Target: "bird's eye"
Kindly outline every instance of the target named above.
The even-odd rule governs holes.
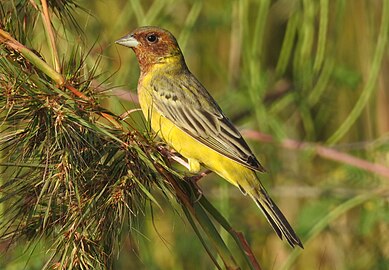
[[[158,38],[155,34],[150,34],[146,36],[146,38],[148,42],[153,43],[157,42]]]

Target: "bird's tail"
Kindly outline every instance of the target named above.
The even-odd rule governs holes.
[[[281,211],[269,196],[266,191],[261,184],[259,187],[252,189],[248,192],[247,192],[264,214],[268,221],[270,223],[274,230],[281,239],[285,238],[292,247],[294,247],[297,245],[303,248],[303,244]]]

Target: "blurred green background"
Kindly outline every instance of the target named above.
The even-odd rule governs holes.
[[[60,55],[63,59],[76,47],[90,52],[86,63],[91,69],[99,60],[98,71],[101,75],[96,82],[111,90],[112,97],[104,100],[104,106],[119,114],[138,106],[129,92],[135,93],[139,70],[135,57],[131,50],[117,46],[113,42],[140,25],[155,25],[170,30],[177,38],[190,69],[216,99],[224,111],[242,131],[253,130],[269,134],[275,139],[272,143],[253,139],[248,140],[258,158],[269,172],[260,177],[270,193],[304,242],[305,250],[292,250],[287,244],[280,241],[253,202],[244,196],[235,188],[213,174],[200,181],[200,185],[205,195],[220,210],[235,229],[244,233],[263,269],[389,269],[389,240],[388,177],[381,176],[377,164],[389,166],[389,75],[388,35],[389,31],[389,0],[367,0],[260,0],[234,1],[168,0],[86,1],[78,0],[81,9],[74,8],[74,19],[81,28],[71,27],[65,31],[57,24]],[[163,211],[155,207],[153,213],[146,213],[139,225],[139,231],[125,239],[115,269],[213,269],[213,265],[183,214],[167,205]],[[27,248],[21,244],[0,257],[0,269],[40,269],[46,255],[40,245],[30,247],[33,257],[21,252]],[[38,32],[29,46],[35,48],[48,58],[44,34]],[[357,165],[365,164],[370,171],[352,165],[348,159],[332,160],[341,157],[343,152],[358,158]],[[323,156],[316,146],[325,146],[334,150],[330,158]],[[135,126],[145,128],[139,112],[133,119]],[[287,138],[303,143],[288,148]],[[234,249],[233,240],[226,238],[227,243]]]

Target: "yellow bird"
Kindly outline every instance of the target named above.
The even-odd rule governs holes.
[[[303,247],[302,243],[282,213],[269,196],[257,176],[256,172],[264,172],[263,168],[254,155],[240,133],[230,120],[226,117],[216,102],[204,87],[189,70],[175,37],[168,31],[160,28],[147,26],[136,29],[131,33],[116,41],[116,43],[129,47],[134,51],[138,60],[141,72],[137,89],[141,108],[146,118],[150,120],[152,129],[167,143],[188,160],[190,172],[198,172],[203,165],[216,173],[241,190],[244,195],[248,194],[256,203],[280,238],[284,237],[292,247],[296,245]]]

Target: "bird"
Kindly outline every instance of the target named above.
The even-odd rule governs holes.
[[[181,50],[175,37],[167,30],[153,26],[144,26],[137,28],[114,43],[131,48],[134,52],[140,68],[140,74],[137,87],[138,96],[141,109],[146,119],[150,122],[152,130],[165,142],[188,161],[188,166],[191,173],[198,173],[203,166],[214,172],[241,190],[244,195],[248,195],[253,199],[277,234],[281,239],[285,238],[292,248],[299,246],[303,249],[303,244],[281,211],[270,197],[257,176],[257,172],[265,172],[264,168],[257,159],[234,124],[227,117],[211,95],[195,76],[189,70]]]

